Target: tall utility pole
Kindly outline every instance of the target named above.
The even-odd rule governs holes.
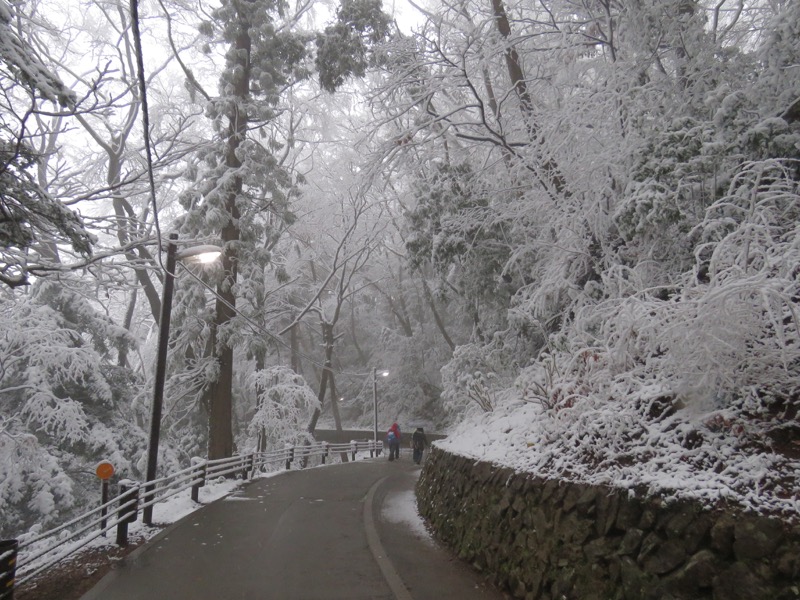
[[[378,415],[377,392],[377,369],[373,367],[373,400],[374,422],[374,441],[377,447],[378,435]]]
[[[144,500],[148,502],[153,486],[149,484],[156,478],[160,438],[160,433],[168,353],[168,346],[176,266],[178,261],[194,257],[202,263],[214,262],[221,252],[221,248],[209,245],[195,245],[178,252],[178,233],[171,233],[166,246],[167,251],[159,322],[159,334],[156,359],[153,396],[151,408],[151,417],[144,494]],[[148,525],[152,525],[152,504],[143,508],[143,522]]]
[[[150,426],[146,472],[146,484],[154,480],[156,475],[160,435],[160,430],[166,372],[167,354],[176,263],[178,233],[171,233],[167,245],[167,252],[160,312],[158,343]],[[143,522],[148,525],[152,524],[152,505],[143,508]],[[146,485],[144,491],[146,500],[151,486]]]

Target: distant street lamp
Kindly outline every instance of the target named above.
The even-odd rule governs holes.
[[[378,373],[377,368],[373,368],[373,401],[374,423],[374,441],[377,449],[378,433],[378,411],[377,388],[377,377]],[[390,373],[387,371],[381,371],[380,374],[383,377],[387,377]]]
[[[148,493],[152,487],[147,485],[155,479],[157,464],[166,370],[168,344],[176,263],[180,260],[191,258],[205,264],[213,262],[220,256],[222,249],[217,246],[207,245],[197,245],[178,251],[177,247],[178,233],[171,233],[166,246],[167,251],[162,294],[154,387],[152,404],[144,496],[144,500],[149,500]],[[152,525],[152,505],[143,509],[143,522],[148,525]]]

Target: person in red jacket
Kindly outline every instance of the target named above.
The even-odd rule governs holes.
[[[400,429],[397,423],[395,421],[389,429],[387,433],[387,439],[389,447],[389,460],[399,459],[401,434]]]

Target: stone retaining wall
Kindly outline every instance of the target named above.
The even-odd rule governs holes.
[[[776,519],[721,511],[710,511],[688,502],[663,503],[658,500],[629,497],[627,491],[541,479],[431,448],[417,486],[418,508],[439,539],[517,598],[552,600],[656,600],[795,600],[800,598],[800,527]]]

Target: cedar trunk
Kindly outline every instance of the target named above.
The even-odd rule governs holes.
[[[224,277],[217,288],[216,317],[214,326],[215,346],[219,367],[218,379],[211,384],[209,392],[209,431],[208,456],[210,460],[233,456],[232,415],[233,349],[224,330],[234,316],[236,300],[234,288],[237,277],[237,263],[236,244],[240,236],[239,220],[240,216],[237,200],[242,193],[243,185],[241,175],[236,174],[232,179],[226,195],[224,208],[229,218],[221,233],[224,251],[222,258]],[[231,170],[238,171],[242,166],[236,152],[245,139],[248,119],[244,105],[248,97],[250,82],[250,59],[251,41],[247,19],[239,12],[239,30],[234,43],[234,97],[228,117],[227,142],[225,152],[225,164]]]

